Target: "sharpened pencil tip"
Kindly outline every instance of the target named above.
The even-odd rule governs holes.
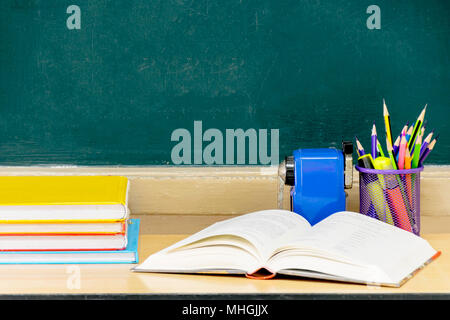
[[[402,135],[400,142],[400,144],[406,144],[406,136],[404,135]]]
[[[429,144],[428,148],[431,150],[432,150],[437,142],[437,140],[435,139]]]
[[[419,117],[419,120],[423,122],[424,121],[424,117],[426,112],[427,106],[427,104],[426,104]]]
[[[385,102],[383,98],[383,115],[385,116],[389,116],[389,113]]]
[[[420,145],[422,142],[422,137],[420,134],[416,139],[415,143],[416,145]]]

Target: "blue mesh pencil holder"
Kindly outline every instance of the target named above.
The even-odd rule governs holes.
[[[360,193],[360,213],[377,219],[418,235],[420,235],[420,173],[424,167],[404,170],[382,170],[368,169],[356,166],[356,170],[359,171]]]

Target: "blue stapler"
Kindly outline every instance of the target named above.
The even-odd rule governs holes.
[[[346,194],[344,189],[348,189],[352,187],[353,178],[352,173],[353,168],[352,159],[353,147],[352,142],[342,142],[342,151],[335,148],[303,149],[299,149],[294,151],[292,156],[288,156],[280,165],[280,176],[284,180],[285,184],[291,186],[291,210],[303,216],[312,226],[333,213],[346,210]]]

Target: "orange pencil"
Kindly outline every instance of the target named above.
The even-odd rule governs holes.
[[[407,149],[406,147],[405,152],[404,169],[411,169],[411,157],[410,152],[408,148]]]

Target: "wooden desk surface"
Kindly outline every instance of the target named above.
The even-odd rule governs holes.
[[[232,294],[242,294],[251,296],[263,294],[274,296],[285,295],[328,295],[333,294],[353,295],[402,294],[400,295],[430,294],[450,296],[450,234],[430,234],[424,236],[436,250],[442,250],[442,254],[438,259],[427,266],[400,288],[390,288],[294,278],[286,278],[267,280],[253,280],[240,276],[190,275],[139,273],[129,271],[133,264],[90,265],[0,265],[0,294],[8,296],[13,295],[80,295],[104,295],[113,297],[118,295],[140,297],[163,296],[176,294],[183,295],[221,294],[226,297]],[[141,263],[152,253],[186,237],[186,235],[141,235],[139,245],[139,253]],[[74,278],[79,273],[79,282]]]

